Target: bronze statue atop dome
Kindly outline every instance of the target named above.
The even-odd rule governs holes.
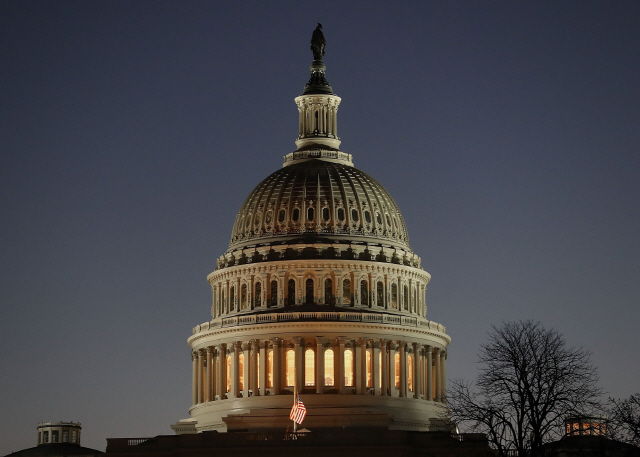
[[[319,22],[317,26],[313,32],[311,40],[311,49],[313,52],[314,60],[321,60],[325,53],[325,49],[326,41],[323,34],[322,30],[322,26]]]

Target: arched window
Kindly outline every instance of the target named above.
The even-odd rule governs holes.
[[[238,359],[238,371],[239,389],[242,391],[244,388],[244,354],[240,352]]]
[[[343,208],[338,208],[337,212],[338,220],[342,222],[345,219],[344,210]]]
[[[367,350],[366,353],[366,386],[369,387],[373,387],[372,370],[372,359],[371,350]]]
[[[383,305],[384,307],[384,287],[382,282],[378,282],[377,285],[377,305],[382,307]]]
[[[412,392],[413,392],[414,389],[413,384],[413,363],[414,363],[412,354],[408,354],[407,368],[408,390]]]
[[[277,307],[278,301],[278,284],[276,280],[275,280],[271,282],[271,292],[270,303],[270,307]]]
[[[300,210],[299,208],[295,208],[293,211],[292,219],[295,223],[296,222],[299,220],[300,214]]]
[[[355,222],[353,223],[358,222],[359,218],[358,217],[358,213],[356,209],[352,209],[351,213],[352,221]]]
[[[280,223],[284,222],[286,213],[287,212],[283,209],[282,208],[279,212],[278,218],[278,222]]]
[[[235,290],[234,286],[231,286],[230,291],[230,295],[229,300],[230,302],[229,307],[230,311],[234,311],[235,309]]]
[[[255,286],[254,301],[254,307],[260,307],[261,305],[261,296],[262,290],[261,283],[257,282]]]
[[[285,380],[286,386],[294,386],[295,378],[295,353],[293,349],[286,350],[286,375]]]
[[[345,304],[352,304],[351,295],[351,289],[350,280],[348,279],[344,279],[343,281],[342,298],[342,303]]]
[[[354,376],[354,362],[353,351],[350,349],[346,349],[344,353],[344,366],[345,376],[344,378],[345,386],[353,386]]]
[[[365,210],[364,214],[366,222],[369,223],[371,223],[371,216],[369,212]]]
[[[334,353],[332,349],[327,349],[324,354],[324,366],[325,386],[334,386]]]
[[[398,295],[397,286],[394,282],[394,284],[392,284],[392,307],[395,309],[397,309],[398,305]]]
[[[330,213],[329,212],[329,208],[325,207],[322,210],[322,216],[323,220],[328,221]]]
[[[395,365],[395,384],[396,388],[400,388],[400,356],[399,352],[396,352],[394,357]]]
[[[310,207],[307,211],[307,220],[309,221],[313,221],[314,217],[314,208]]]
[[[330,278],[326,278],[324,283],[324,287],[325,303],[328,304],[333,304],[333,296],[332,281]]]
[[[291,278],[288,282],[288,305],[291,306],[295,305],[295,280]]]
[[[381,225],[382,225],[382,221],[381,217],[379,213],[376,213],[376,219],[378,224]]]
[[[226,360],[226,392],[230,392],[231,390],[231,355],[227,355]]]
[[[369,305],[369,297],[368,284],[366,280],[362,280],[360,285],[361,299],[361,303],[364,307]]]
[[[314,282],[312,278],[308,278],[306,281],[306,304],[313,304],[314,302]]]
[[[246,309],[247,307],[247,285],[245,284],[243,284],[241,288],[241,309]]]
[[[388,214],[386,214],[386,217],[387,225],[390,229],[392,225],[391,220]]]
[[[267,356],[267,362],[266,383],[266,387],[269,388],[273,387],[273,350],[269,350]]]
[[[407,286],[404,286],[403,308],[405,311],[408,310],[409,293],[408,288]]]
[[[313,349],[310,348],[305,351],[305,386],[315,386],[315,353]]]

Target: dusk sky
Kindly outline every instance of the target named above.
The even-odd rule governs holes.
[[[640,2],[635,1],[233,2],[7,1],[0,2],[0,381],[0,455],[36,445],[36,426],[39,421],[81,421],[84,446],[104,450],[108,437],[143,437],[174,433],[168,425],[188,416],[191,399],[191,358],[187,340],[193,327],[210,319],[211,293],[206,277],[228,246],[235,215],[254,186],[282,165],[284,155],[294,150],[299,118],[294,101],[309,78],[309,40],[317,22],[322,23],[326,41],[327,79],[342,100],[337,121],[342,151],[353,154],[354,165],[377,179],[390,192],[404,215],[412,246],[432,278],[427,290],[428,319],[444,324],[452,339],[447,366],[448,378],[474,378],[478,351],[492,325],[528,318],[563,332],[569,345],[588,349],[608,396],[626,397],[640,390]]]

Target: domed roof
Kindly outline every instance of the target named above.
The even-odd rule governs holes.
[[[319,159],[307,159],[293,163],[273,173],[261,182],[248,196],[238,214],[233,228],[229,252],[249,246],[303,242],[319,242],[368,243],[390,246],[410,250],[407,230],[399,208],[386,190],[373,178],[344,161]]]

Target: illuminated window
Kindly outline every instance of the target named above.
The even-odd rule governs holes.
[[[262,290],[261,283],[257,282],[255,286],[254,303],[254,307],[260,307],[261,305],[261,296]]]
[[[408,373],[407,372],[408,383],[408,387],[409,391],[413,392],[413,355],[409,354],[408,357],[407,369]]]
[[[238,371],[239,389],[242,390],[244,389],[244,354],[240,352],[238,359]]]
[[[367,376],[366,385],[368,387],[373,387],[372,374],[372,360],[371,351],[367,349],[366,354],[366,372]]]
[[[295,280],[291,278],[288,282],[288,305],[291,306],[295,305]]]
[[[305,386],[315,386],[315,354],[313,350],[309,348],[305,352]]]
[[[63,430],[62,435],[62,442],[65,443],[69,441],[69,431],[67,430]]]
[[[227,354],[226,363],[226,391],[229,392],[231,391],[231,356]]]
[[[377,305],[380,306],[384,306],[384,287],[382,282],[378,282],[377,285]]]
[[[353,350],[347,349],[344,353],[344,359],[345,381],[345,386],[353,386],[354,361],[353,354]]]
[[[325,386],[334,386],[334,353],[332,349],[327,349],[324,354],[325,382]]]
[[[278,299],[278,284],[275,280],[271,282],[271,294],[270,307],[277,307]]]
[[[343,285],[342,300],[343,304],[351,304],[351,291],[350,280],[348,279],[344,279],[343,281]]]
[[[395,309],[397,309],[398,305],[398,295],[397,286],[394,282],[394,284],[392,284],[392,307]]]
[[[267,360],[267,366],[266,387],[270,388],[273,387],[273,382],[272,378],[273,374],[273,350],[269,350],[271,351],[268,351]]]
[[[368,306],[369,302],[368,284],[366,280],[362,280],[361,283],[360,287],[361,297],[361,304],[364,306]]]
[[[246,309],[247,307],[247,285],[245,284],[243,284],[241,288],[241,309]]]
[[[400,355],[397,351],[394,356],[395,364],[395,384],[396,388],[400,388]]]
[[[306,280],[306,304],[313,304],[314,302],[314,283],[313,279],[310,278]]]
[[[286,386],[294,386],[295,378],[295,353],[293,349],[286,350]]]
[[[326,304],[333,304],[333,297],[332,280],[330,279],[326,279],[324,283],[324,287],[325,301]]]

